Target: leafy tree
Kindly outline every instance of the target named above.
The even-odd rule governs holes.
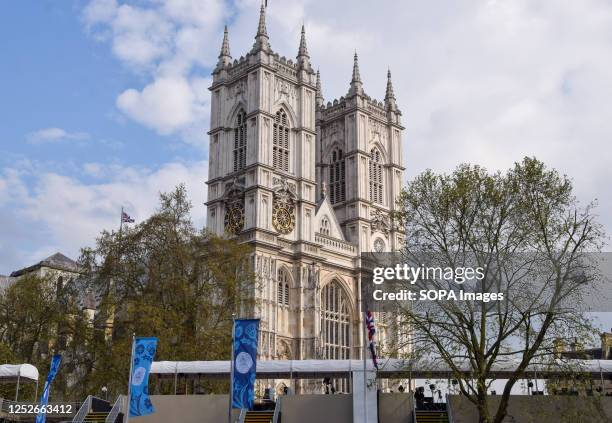
[[[191,204],[187,201],[185,188],[181,185],[172,192],[160,196],[160,208],[152,217],[136,225],[123,227],[120,232],[102,232],[95,248],[83,250],[80,262],[84,270],[82,281],[83,289],[96,293],[99,305],[91,330],[85,332],[85,353],[74,356],[81,371],[78,387],[85,393],[98,392],[102,386],[107,386],[110,393],[126,392],[132,335],[159,337],[156,360],[205,360],[228,359],[231,347],[231,328],[233,316],[250,309],[255,287],[255,278],[250,266],[251,261],[250,248],[234,241],[213,236],[203,231],[197,231],[190,218]]]
[[[436,174],[428,170],[413,180],[401,194],[399,201],[401,211],[397,217],[408,233],[404,258],[411,263],[429,263],[453,269],[461,267],[479,267],[485,270],[483,279],[473,281],[473,293],[504,292],[504,301],[418,301],[402,312],[414,351],[427,358],[450,368],[463,396],[476,406],[482,423],[501,423],[506,415],[511,388],[523,377],[529,364],[553,365],[554,343],[558,337],[585,337],[592,331],[584,312],[583,296],[596,287],[599,275],[588,253],[601,251],[605,234],[593,215],[593,203],[581,208],[574,196],[571,180],[533,158],[526,158],[505,173],[489,173],[479,166],[461,165],[451,174]],[[487,394],[494,376],[495,366],[509,364],[513,370],[500,395],[492,402]],[[441,289],[458,291],[457,281],[433,277],[416,284],[417,289]],[[460,288],[469,290],[467,283]]]

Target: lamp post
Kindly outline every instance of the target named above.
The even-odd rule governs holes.
[[[104,395],[105,400],[108,401],[108,390],[106,386],[103,386],[101,389],[101,390]]]

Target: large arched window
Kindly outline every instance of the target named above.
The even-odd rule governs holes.
[[[370,181],[369,190],[370,201],[381,204],[383,204],[383,174],[382,157],[380,151],[375,148],[371,150],[371,155],[369,163],[369,177]]]
[[[283,306],[289,306],[289,277],[285,269],[280,269],[278,273],[278,284],[277,299],[278,305]]]
[[[345,294],[339,283],[334,280],[323,288],[321,295],[321,328],[325,359],[350,359],[350,321],[349,304]]]
[[[287,172],[289,171],[289,128],[287,115],[284,110],[279,110],[276,114],[273,129],[273,168]]]
[[[350,347],[351,343],[349,302],[344,291],[338,281],[334,280],[323,288],[321,295],[321,333],[324,359],[350,359]],[[337,392],[350,392],[350,386],[347,378],[335,379],[330,381],[332,385]]]
[[[329,177],[330,189],[330,200],[332,204],[345,201],[346,196],[345,179],[345,162],[342,150],[334,150],[332,153]]]
[[[243,169],[246,165],[247,132],[246,113],[241,110],[237,116],[236,128],[234,130],[234,138],[233,161],[233,170],[236,171]]]

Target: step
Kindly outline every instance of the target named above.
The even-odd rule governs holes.
[[[448,423],[448,413],[444,411],[416,411],[416,423]]]
[[[89,412],[85,417],[83,421],[85,422],[94,423],[105,423],[106,419],[109,414],[109,412]]]
[[[273,421],[274,411],[250,411],[246,414],[244,422],[247,423],[269,423]]]

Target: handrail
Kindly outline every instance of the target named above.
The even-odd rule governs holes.
[[[412,406],[413,404],[412,412],[412,419],[413,423],[416,423],[416,402],[414,394],[414,392],[411,392],[412,400]]]
[[[240,412],[239,418],[238,419],[238,423],[244,423],[246,416],[247,409],[242,408]]]
[[[451,406],[450,399],[450,394],[448,393],[446,393],[446,409],[447,413],[448,423],[453,423],[453,419]]]
[[[279,396],[275,404],[274,413],[272,423],[278,423],[278,419],[280,412],[280,405],[282,396]]]
[[[79,410],[75,415],[72,420],[73,423],[83,423],[85,418],[89,412],[90,411],[93,397],[92,395],[88,395],[86,399],[81,406]]]
[[[114,404],[105,421],[107,423],[113,423],[116,421],[117,417],[119,414],[123,409],[123,400],[124,396],[119,394]]]

